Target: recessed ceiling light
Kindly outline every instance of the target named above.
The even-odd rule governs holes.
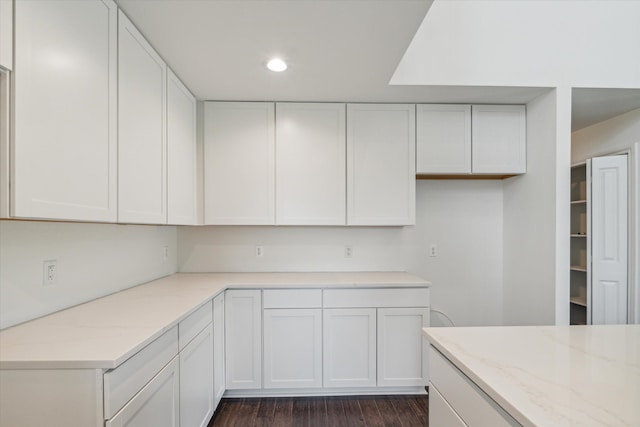
[[[267,68],[272,71],[277,72],[281,72],[286,70],[287,69],[287,65],[282,59],[278,58],[272,58],[267,64]]]

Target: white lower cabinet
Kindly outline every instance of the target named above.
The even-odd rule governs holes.
[[[377,346],[377,366],[378,386],[425,386],[427,382],[427,346],[421,335],[422,328],[429,326],[429,308],[382,308],[377,311],[377,334],[378,339]]]
[[[324,346],[323,351],[324,375],[324,387],[372,387],[376,385],[376,308],[366,308],[344,309],[324,309]]]
[[[213,375],[214,397],[214,411],[220,402],[225,391],[225,338],[225,321],[224,323],[225,312],[224,308],[225,304],[225,294],[223,293],[213,299]]]
[[[498,427],[512,427],[521,425],[461,371],[455,366],[434,347],[429,348],[429,362],[431,366],[431,376],[429,418],[429,425],[438,426],[458,426],[483,427],[487,426]]]
[[[188,344],[180,352],[180,427],[207,427],[214,411],[214,380],[213,371],[214,367],[213,348],[213,326],[211,323],[203,330]]]
[[[269,309],[264,311],[264,388],[318,388],[322,386],[322,309]]]
[[[261,290],[227,290],[225,297],[225,354],[226,390],[243,389],[262,389],[262,313]]]
[[[429,424],[434,426],[453,427],[467,427],[467,425],[458,415],[438,391],[436,387],[432,385],[429,390]]]
[[[179,364],[178,357],[176,357],[164,368],[113,417],[105,422],[106,427],[180,427],[179,384]]]

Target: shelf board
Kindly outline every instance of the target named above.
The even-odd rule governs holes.
[[[587,272],[587,268],[583,266],[576,265],[572,265],[570,268],[571,271],[586,272]]]
[[[571,203],[572,205],[585,204],[588,202],[585,200],[572,200]]]
[[[570,299],[570,303],[573,304],[581,306],[586,307],[587,304],[586,299],[585,297],[581,297],[577,296],[575,297],[571,297]]]
[[[570,236],[572,237],[585,238],[589,235],[585,234],[572,233]]]

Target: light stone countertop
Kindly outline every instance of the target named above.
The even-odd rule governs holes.
[[[308,287],[319,288],[360,287],[429,286],[430,282],[404,272],[341,272],[337,273],[179,273],[144,284],[15,326],[0,331],[0,369],[111,369],[119,365],[225,289],[244,288],[267,288]]]
[[[571,426],[640,426],[640,325],[599,325],[595,326],[557,326],[426,328],[422,332],[433,345],[514,418],[524,426],[554,427]]]

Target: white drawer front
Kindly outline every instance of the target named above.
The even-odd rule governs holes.
[[[263,291],[263,303],[265,309],[276,308],[322,308],[322,293],[321,289],[269,289]]]
[[[481,427],[490,426],[495,427],[522,426],[496,403],[438,351],[431,345],[429,353],[429,368],[431,384],[436,387],[442,396],[469,427]]]
[[[178,354],[178,328],[175,326],[118,367],[104,374],[104,413],[105,419],[109,419],[121,408],[140,390],[165,366]]]
[[[382,308],[391,307],[429,307],[429,288],[374,288],[364,289],[324,289],[324,308],[343,308],[376,307]]]
[[[432,384],[429,389],[429,425],[433,426],[452,427],[468,427],[464,422],[442,396],[438,391],[436,387]]]
[[[205,328],[212,322],[213,316],[213,312],[212,301],[209,301],[186,318],[179,323],[178,338],[179,336],[179,348],[181,350],[190,342]]]

